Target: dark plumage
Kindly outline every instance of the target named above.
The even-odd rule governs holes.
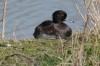
[[[66,24],[62,22],[66,21],[65,20],[67,16],[66,12],[65,12],[61,10],[59,10],[55,11],[52,15],[52,17],[53,21],[49,20],[43,22],[35,28],[35,30],[33,34],[34,37],[36,38],[40,38],[41,35],[44,34],[52,36],[55,36],[55,38],[59,38],[60,37],[64,39],[71,36],[72,32],[71,28]]]

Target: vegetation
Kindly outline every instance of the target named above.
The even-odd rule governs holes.
[[[3,42],[5,43],[1,44],[0,49],[0,66],[15,66],[13,65],[18,66],[80,66],[82,63],[82,66],[99,66],[100,64],[100,40],[95,40],[93,37],[95,36],[91,36],[91,40],[84,40],[84,44],[82,44],[82,41],[78,35],[80,34],[76,35],[74,35],[74,36],[67,40],[61,40],[57,39],[59,40],[42,39],[24,40],[20,40],[16,42],[12,40],[7,41],[9,42]]]
[[[74,33],[76,34],[66,40],[58,39],[57,40],[53,39],[54,40],[46,39],[37,39],[25,40],[21,40],[17,41],[17,42],[13,40],[5,41],[1,42],[0,47],[0,66],[100,66],[100,25],[99,27],[100,23],[100,0],[84,0],[85,8],[86,12],[85,13],[85,17],[82,15],[78,8],[78,6],[76,6],[79,12],[83,18],[85,23],[84,27],[84,31],[81,33]]]

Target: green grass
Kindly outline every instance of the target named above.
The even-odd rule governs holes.
[[[99,66],[100,64],[100,40],[97,41],[99,42],[95,42],[95,40],[93,39],[94,41],[92,42],[88,41],[84,42],[83,47],[84,48],[81,48],[82,44],[81,45],[81,41],[80,41],[76,39],[73,40],[73,39],[63,41],[62,45],[61,42],[58,40],[42,39],[34,39],[32,40],[20,40],[16,42],[12,40],[10,40],[1,44],[0,49],[0,66],[74,66],[72,65],[80,66],[77,64],[81,64],[80,63],[84,66]],[[12,46],[6,46],[6,44],[10,44]],[[80,57],[82,60],[82,62],[79,62]],[[82,52],[79,51],[83,50],[82,51]],[[77,40],[77,42],[75,41]]]

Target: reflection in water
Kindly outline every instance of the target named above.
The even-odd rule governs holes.
[[[78,12],[74,3],[74,2],[77,3],[82,13],[84,12],[83,9],[84,11],[83,6],[83,2],[79,0],[75,1],[71,0],[49,0],[51,1],[47,0],[7,0],[7,8],[6,23],[6,36],[7,40],[9,38],[14,38],[13,36],[14,34],[16,38],[29,38],[33,37],[32,35],[34,31],[35,27],[45,20],[49,20],[49,19],[51,20],[52,19],[51,16],[54,11],[59,10],[63,10],[67,12],[68,16],[68,17],[65,22],[66,23],[71,26],[71,27],[73,30],[74,31],[79,30],[81,29],[83,24],[83,20]],[[0,0],[0,19],[2,19],[3,4],[3,0]],[[0,32],[2,27],[1,23],[0,22]]]

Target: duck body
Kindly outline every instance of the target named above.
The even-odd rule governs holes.
[[[68,25],[64,23],[65,20],[67,15],[66,12],[65,12],[61,10],[58,10],[54,12],[52,16],[53,16],[53,20],[47,20],[43,22],[36,27],[34,32],[33,35],[35,38],[40,38],[41,35],[46,34],[44,35],[54,36],[56,39],[60,37],[64,39],[71,36],[72,32],[72,30]]]

